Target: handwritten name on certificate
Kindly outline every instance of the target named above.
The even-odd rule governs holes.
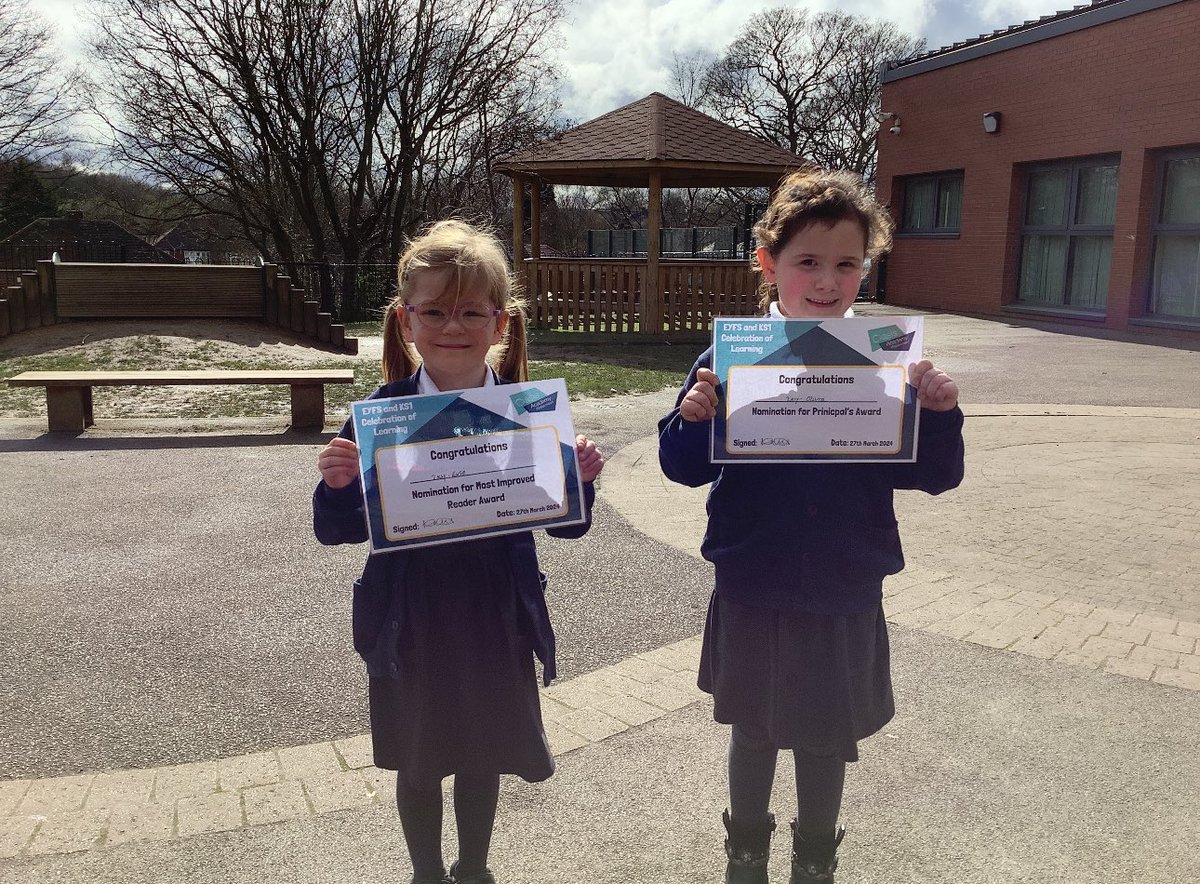
[[[352,404],[372,553],[584,522],[583,495],[574,446],[575,434],[564,380],[508,384],[435,394],[370,400]]]
[[[914,389],[908,382],[908,366],[922,358],[923,318],[895,316],[822,320],[778,319],[717,319],[714,323],[713,368],[720,382],[718,412],[712,424],[712,462],[768,461],[908,462],[915,461],[919,410]]]

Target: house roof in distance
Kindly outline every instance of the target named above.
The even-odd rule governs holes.
[[[244,252],[253,249],[243,242],[229,220],[218,216],[200,216],[179,221],[169,230],[153,241],[156,247],[168,252],[193,250],[227,252]]]
[[[69,213],[64,217],[38,219],[18,230],[0,242],[13,245],[44,246],[59,251],[64,259],[71,261],[103,261],[114,260],[144,263],[179,263],[172,256],[160,250],[116,222],[108,220],[87,220],[76,214]]]
[[[786,172],[809,164],[802,158],[771,143],[738,130],[662,94],[656,92],[526,149],[499,158],[493,168],[505,174],[538,178],[550,183],[647,187],[650,171],[662,172],[664,187],[758,186],[775,184]]]

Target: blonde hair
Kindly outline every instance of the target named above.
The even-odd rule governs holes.
[[[777,257],[794,235],[815,223],[832,226],[843,220],[855,221],[863,230],[865,256],[873,260],[891,249],[893,223],[885,208],[876,201],[859,176],[847,171],[830,171],[814,168],[792,173],[783,180],[762,217],[753,227],[753,233],[759,247],[765,248],[772,257]],[[766,311],[778,296],[774,286],[764,280],[760,285],[761,308]],[[762,269],[756,255],[752,267],[761,273]]]
[[[423,273],[450,269],[446,289],[441,295],[452,292],[456,301],[465,292],[486,297],[495,307],[508,313],[508,325],[493,367],[501,378],[512,381],[528,380],[526,321],[526,306],[508,269],[507,258],[495,234],[459,220],[437,221],[409,243],[398,264],[397,294],[386,309],[383,326],[383,381],[389,383],[412,375],[420,364],[419,355],[403,338],[399,314],[414,292],[417,277]]]

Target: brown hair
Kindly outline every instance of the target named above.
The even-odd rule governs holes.
[[[503,249],[494,234],[459,220],[434,222],[423,234],[411,240],[399,261],[397,295],[387,306],[383,324],[383,381],[388,383],[413,375],[420,363],[419,356],[403,338],[399,313],[413,293],[417,276],[426,271],[452,270],[445,292],[452,292],[456,300],[465,291],[486,296],[497,308],[506,311],[509,317],[506,333],[499,346],[494,367],[501,378],[512,381],[525,381],[528,377],[526,321],[525,303],[519,295]]]
[[[863,231],[865,256],[873,260],[891,248],[893,223],[886,210],[877,202],[860,177],[848,171],[829,171],[813,168],[792,173],[783,180],[762,217],[752,228],[758,247],[765,248],[770,255],[777,257],[794,235],[813,224],[820,223],[831,227],[841,221],[848,220],[858,223]],[[778,296],[774,286],[764,280],[760,283],[761,307],[765,311]],[[761,273],[762,269],[756,257],[752,260],[754,269]]]

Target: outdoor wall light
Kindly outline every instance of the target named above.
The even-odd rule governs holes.
[[[983,113],[983,128],[985,133],[992,134],[998,133],[1000,129],[1002,113],[995,111]]]

